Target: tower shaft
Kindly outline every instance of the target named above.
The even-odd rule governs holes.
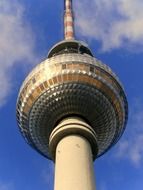
[[[93,165],[93,160],[96,155],[97,152],[96,147],[97,147],[96,136],[91,127],[84,121],[79,118],[75,117],[71,117],[73,118],[67,118],[65,119],[55,128],[51,134],[49,143],[51,154],[53,155],[55,162],[55,183],[54,190],[95,190],[95,185]]]
[[[89,142],[83,137],[76,135],[71,135],[64,137],[59,143],[56,149],[56,155],[55,176],[55,185],[54,190],[95,190],[94,173],[93,168],[93,164],[91,148]]]
[[[72,0],[65,0],[65,6],[64,21],[64,30],[65,40],[70,40],[74,39],[74,21],[72,7]]]

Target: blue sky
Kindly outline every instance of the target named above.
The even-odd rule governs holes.
[[[57,42],[63,39],[63,1],[51,0],[0,0],[0,125],[1,129],[0,138],[0,190],[29,190],[34,189],[53,190],[53,177],[54,171],[52,162],[47,160],[33,150],[26,144],[18,130],[15,114],[16,101],[19,89],[24,79],[34,66],[42,61],[47,55],[49,49]],[[112,190],[116,189],[143,190],[143,95],[143,35],[143,0],[91,0],[89,5],[89,0],[76,0],[74,3],[74,10],[76,26],[76,38],[88,43],[96,57],[109,65],[118,76],[123,84],[126,92],[129,104],[129,119],[126,131],[118,144],[109,152],[94,163],[96,178],[97,190]]]

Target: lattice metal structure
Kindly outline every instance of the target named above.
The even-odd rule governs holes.
[[[128,110],[127,100],[122,86],[117,77],[108,66],[104,64],[100,61],[93,57],[91,50],[83,43],[74,39],[73,33],[74,29],[70,30],[73,23],[66,21],[73,21],[69,18],[70,13],[68,4],[66,4],[69,12],[64,14],[69,17],[66,19],[65,26],[70,25],[65,31],[65,40],[58,43],[49,51],[48,57],[41,63],[35,67],[25,80],[20,90],[17,102],[17,119],[20,130],[26,141],[35,149],[50,160],[52,157],[49,151],[49,139],[51,134],[54,129],[64,118],[73,117],[80,117],[89,124],[96,135],[97,142],[96,153],[93,158],[96,158],[102,155],[114,145],[119,139],[123,133],[127,122]]]

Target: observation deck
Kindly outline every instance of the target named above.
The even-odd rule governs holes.
[[[49,142],[50,134],[54,129],[64,118],[73,117],[80,117],[89,124],[96,134],[98,150],[96,158],[102,155],[114,145],[119,139],[123,133],[127,122],[128,112],[128,106],[126,96],[123,88],[119,80],[109,67],[93,57],[91,50],[83,43],[75,40],[66,40],[55,45],[50,51],[47,59],[35,67],[25,80],[20,90],[17,102],[17,119],[20,130],[27,142],[35,149],[47,158],[51,159],[51,156],[49,152]]]

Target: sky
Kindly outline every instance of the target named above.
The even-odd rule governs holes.
[[[63,1],[51,0],[0,0],[0,126],[1,130],[0,137],[0,190],[29,190],[33,189],[52,190],[54,181],[54,164],[40,155],[26,144],[19,131],[17,126],[15,113],[16,111],[16,103],[18,92],[22,82],[30,71],[47,56],[49,50],[54,44],[63,39]],[[143,0],[91,0],[73,0],[74,5],[75,25],[76,39],[86,42],[92,50],[95,57],[110,66],[120,79],[124,87],[128,99],[129,107],[129,118],[126,130],[119,142],[110,151],[100,158],[95,161],[94,166],[97,190],[118,190],[122,188],[122,190],[142,190],[143,188],[143,89]]]

